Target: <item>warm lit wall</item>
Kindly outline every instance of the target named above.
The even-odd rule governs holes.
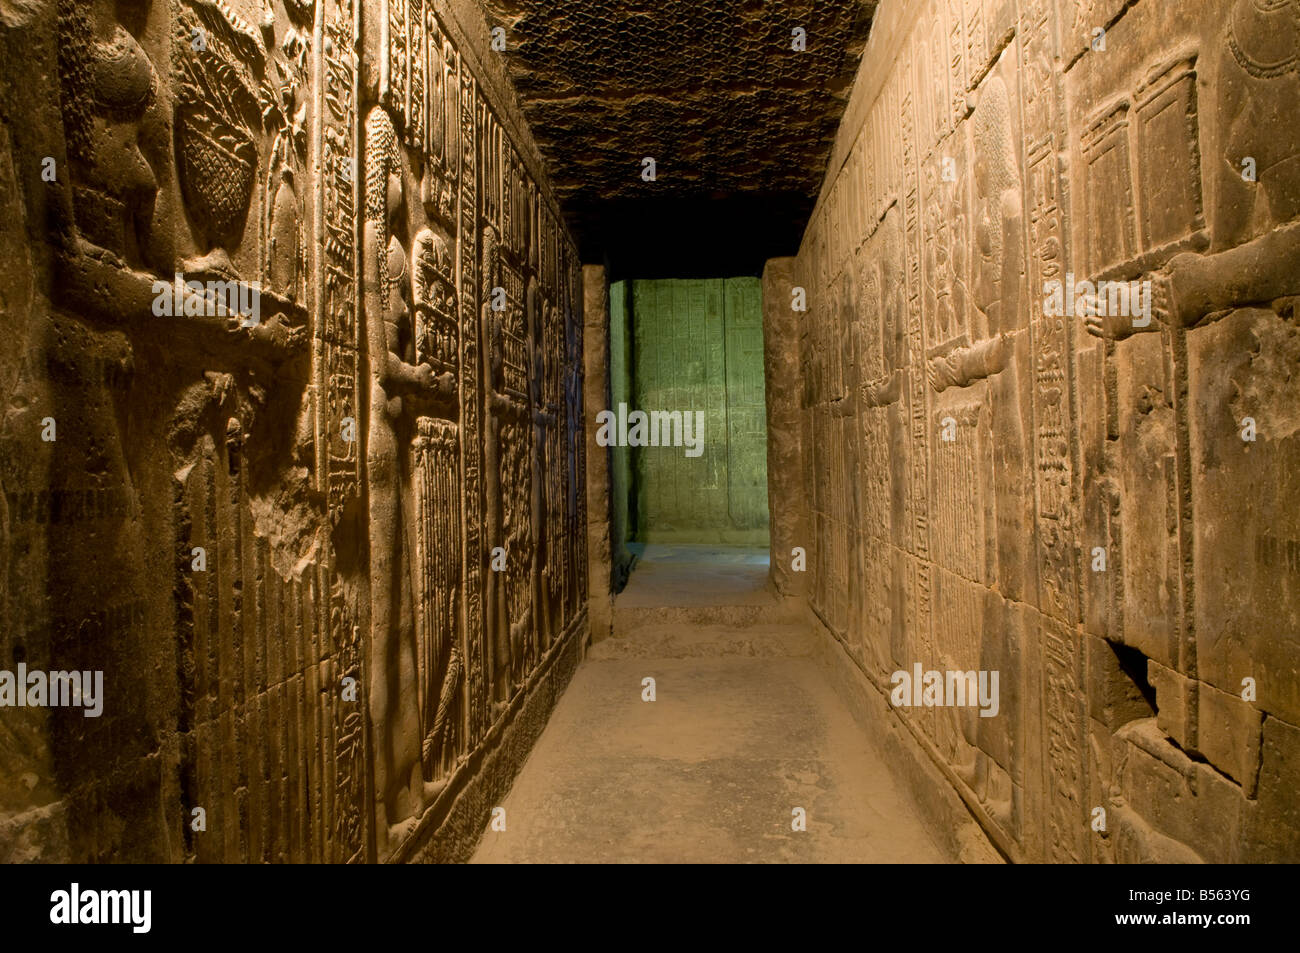
[[[861,670],[887,697],[895,670],[998,670],[1002,705],[995,718],[949,707],[898,708],[896,714],[1010,858],[1047,861],[1300,860],[1300,560],[1300,386],[1300,336],[1291,295],[1300,294],[1296,149],[1284,116],[1300,99],[1300,73],[1267,69],[1269,38],[1290,21],[1247,0],[1139,0],[884,0],[869,42],[793,279],[811,298],[801,321],[804,391],[803,458],[812,532],[810,603]],[[1091,334],[1082,317],[1046,314],[1045,282],[1074,279],[1153,281],[1156,299],[1150,330],[1136,334],[1128,317]]]
[[[334,861],[467,856],[573,666],[585,623],[587,577],[582,427],[582,297],[578,257],[473,0],[274,0],[133,4],[63,0],[4,8],[0,32],[0,300],[4,331],[0,347],[0,666],[104,671],[104,714],[89,720],[77,709],[0,709],[0,861]],[[261,321],[253,328],[210,313],[158,317],[154,281],[187,278],[261,283]]]

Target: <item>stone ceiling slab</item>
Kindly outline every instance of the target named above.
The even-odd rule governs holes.
[[[588,261],[607,257],[615,272],[669,274],[714,273],[730,268],[757,274],[765,258],[794,252],[825,171],[826,160],[871,24],[876,0],[829,0],[790,2],[763,0],[482,0],[488,24],[504,29],[505,58],[532,132],[548,161],[557,193]],[[642,180],[644,157],[655,158],[655,181]],[[806,49],[793,50],[796,27],[806,32]]]

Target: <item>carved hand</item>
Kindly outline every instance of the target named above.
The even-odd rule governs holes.
[[[438,395],[449,398],[455,396],[456,384],[455,377],[453,373],[449,371],[445,371],[433,381],[433,389]]]
[[[940,392],[948,387],[959,384],[959,378],[954,365],[955,361],[946,357],[938,357],[929,362],[927,374],[930,385],[935,391]],[[951,358],[957,358],[955,351]]]
[[[428,391],[433,391],[436,387],[432,369],[428,364],[420,364],[413,367],[413,380],[416,387],[421,390]]]
[[[1163,321],[1174,327],[1187,327],[1196,322],[1205,312],[1196,306],[1197,294],[1195,288],[1199,282],[1203,265],[1203,257],[1194,253],[1183,253],[1172,257],[1167,266],[1168,274],[1154,281],[1152,293],[1152,310]]]
[[[880,406],[897,400],[902,391],[902,369],[895,369],[892,373],[874,381],[867,382],[865,386],[865,395],[867,403],[873,406]]]
[[[1169,322],[1167,307],[1163,302],[1168,301],[1168,277],[1158,273],[1149,276],[1152,286],[1150,305],[1150,319],[1143,325],[1141,315],[1121,314],[1099,314],[1103,309],[1099,307],[1100,296],[1094,295],[1086,297],[1083,311],[1085,331],[1094,337],[1119,341],[1139,333],[1159,331],[1162,325]]]
[[[999,373],[1007,367],[1014,351],[1014,344],[1010,335],[1005,332],[1001,332],[986,354],[986,363],[985,371],[987,377]]]

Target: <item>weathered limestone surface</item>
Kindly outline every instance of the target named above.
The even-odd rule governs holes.
[[[896,707],[894,714],[1010,859],[1044,861],[1300,861],[1295,740],[1300,722],[1300,399],[1300,142],[1287,116],[1300,100],[1300,42],[1294,5],[1215,0],[1170,4],[1097,0],[886,0],[881,4],[791,284],[807,288],[810,310],[800,315],[803,461],[811,510],[809,602],[866,680],[888,699],[895,670],[999,671],[1001,706],[995,718],[952,707]],[[1052,308],[1052,283],[1074,281],[1149,282],[1150,323],[1101,294],[1097,314]]]
[[[596,443],[596,428],[589,426],[585,428],[587,463],[586,477],[589,592],[588,609],[592,640],[598,640],[609,635],[612,623],[613,565],[611,450]],[[584,402],[593,413],[610,406],[610,291],[603,266],[585,264],[583,268]]]
[[[587,553],[581,273],[576,253],[500,64],[487,55],[488,27],[470,0],[63,0],[0,7],[0,398],[0,667],[103,672],[103,715],[88,719],[79,708],[0,708],[0,861],[345,861],[464,855],[570,674],[586,637]],[[256,320],[217,309],[208,285],[260,304]]]
[[[763,321],[768,506],[770,563],[769,577],[775,589],[782,595],[801,595],[807,567],[795,563],[798,548],[807,549],[804,474],[801,453],[799,339],[797,315],[791,306],[795,260],[791,258],[769,259],[764,268],[761,286]]]

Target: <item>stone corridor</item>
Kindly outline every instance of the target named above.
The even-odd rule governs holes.
[[[596,649],[576,674],[504,803],[507,831],[485,833],[473,862],[806,863],[935,863],[947,860],[892,777],[887,761],[874,752],[813,661],[808,633],[796,625],[649,627]],[[656,702],[640,700],[646,671],[656,680]],[[794,811],[801,806],[807,814],[807,833],[792,830]]]
[[[767,552],[727,547],[647,546],[625,590],[614,600],[619,634],[594,646],[570,683],[504,803],[506,830],[485,832],[473,863],[753,863],[935,863],[951,860],[932,837],[881,757],[819,669],[814,642],[806,624],[782,619],[781,607],[765,589]],[[654,679],[654,701],[647,701],[645,678]]]

